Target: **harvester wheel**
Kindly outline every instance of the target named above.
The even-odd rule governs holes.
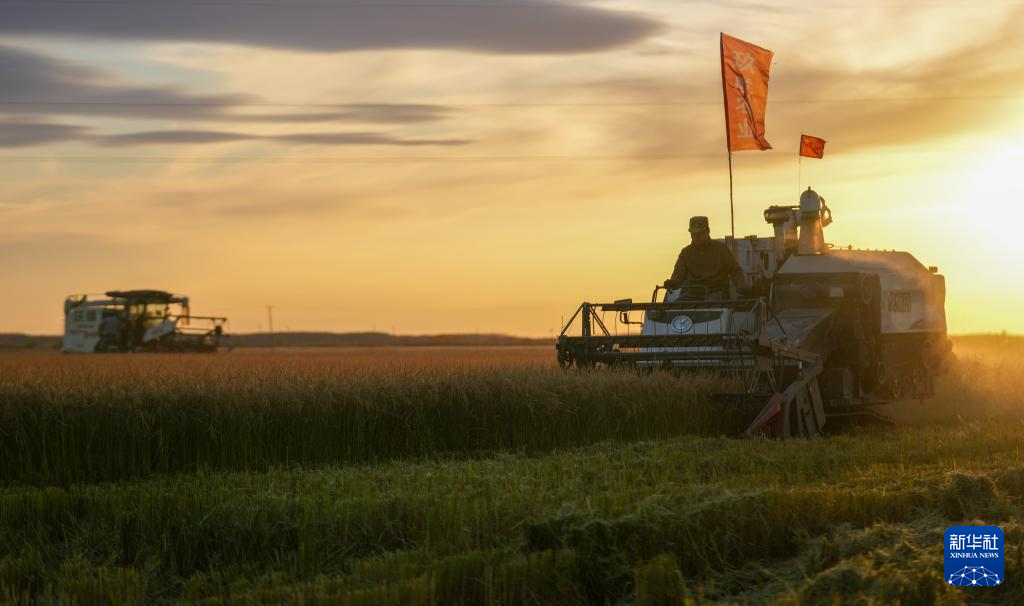
[[[571,354],[563,349],[559,348],[557,355],[557,361],[560,368],[566,369],[571,368],[573,364],[573,359]]]

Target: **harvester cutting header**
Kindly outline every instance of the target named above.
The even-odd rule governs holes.
[[[825,243],[823,230],[833,219],[822,198],[809,189],[802,194],[798,206],[773,206],[764,211],[764,219],[774,227],[774,236],[711,240],[699,216],[690,221],[694,244],[684,249],[672,278],[655,288],[650,303],[634,303],[630,298],[609,303],[583,303],[563,329],[557,343],[558,362],[564,367],[629,366],[639,369],[708,370],[736,379],[736,388],[717,399],[753,403],[761,411],[746,430],[747,435],[812,436],[848,421],[880,418],[878,406],[905,399],[921,399],[933,395],[934,381],[951,349],[946,334],[944,278],[905,252],[832,248]],[[611,322],[604,321],[607,312],[614,314]]]
[[[190,313],[189,298],[158,290],[131,290],[127,291],[109,291],[102,295],[71,295],[64,301],[65,329],[62,351],[78,353],[147,351],[152,352],[215,352],[224,338],[224,329],[227,319],[223,317],[195,316]]]

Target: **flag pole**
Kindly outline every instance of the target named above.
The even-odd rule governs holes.
[[[729,179],[730,207],[730,216],[731,234],[734,239],[735,237],[734,210],[733,195],[733,182],[732,159],[731,149],[728,153]]]
[[[723,105],[725,117],[729,176],[730,217],[731,233],[732,238],[735,240],[734,210],[733,176],[731,138],[729,119],[726,73],[724,54],[724,32],[720,32],[720,52],[722,79],[723,99]]]

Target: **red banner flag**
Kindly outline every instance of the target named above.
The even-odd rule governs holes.
[[[820,159],[823,157],[826,141],[820,138],[801,134],[800,151],[800,156],[816,158]]]
[[[770,66],[773,52],[722,33],[721,38],[721,56],[728,145],[729,151],[757,150],[773,149],[765,138],[765,120]]]

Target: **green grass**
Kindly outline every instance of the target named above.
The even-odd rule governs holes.
[[[163,600],[359,603],[359,595],[394,596],[396,603],[521,603],[529,594],[539,603],[657,602],[658,597],[684,590],[699,601],[823,603],[852,591],[887,603],[898,596],[904,603],[956,602],[972,595],[943,585],[941,577],[942,529],[955,523],[997,523],[1005,529],[1010,550],[1006,584],[983,594],[990,602],[1017,603],[1024,598],[1021,562],[1024,422],[989,422],[891,432],[872,432],[811,442],[774,442],[692,437],[631,444],[605,444],[544,456],[507,455],[481,459],[246,473],[204,473],[164,477],[126,484],[7,488],[0,496],[0,595],[29,597],[96,592],[135,603]]]
[[[811,441],[740,440],[730,436],[737,419],[705,403],[710,382],[619,374],[562,374],[529,353],[515,359],[429,362],[408,356],[368,364],[330,356],[262,358],[94,358],[11,357],[0,360],[0,453],[0,604],[88,604],[677,604],[681,603],[836,604],[1024,603],[1024,415],[1021,411],[1021,342],[993,337],[957,345],[961,357],[933,402],[913,406],[916,422],[896,429],[873,429]],[[979,591],[947,587],[942,580],[942,531],[952,524],[1000,524],[1007,543],[1006,584]]]

